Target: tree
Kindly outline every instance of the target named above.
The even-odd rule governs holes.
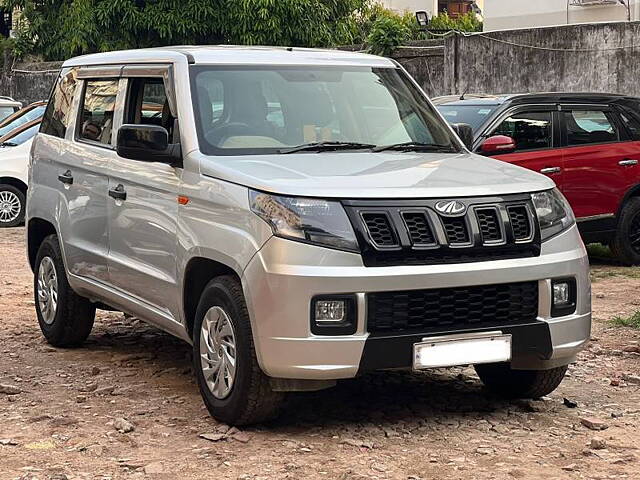
[[[4,0],[5,8],[19,7],[22,11],[16,47],[18,53],[33,53],[41,55],[47,60],[61,60],[75,55],[126,48],[137,48],[178,44],[215,44],[219,43],[238,44],[300,46],[326,46],[351,43],[358,35],[358,20],[371,0]]]

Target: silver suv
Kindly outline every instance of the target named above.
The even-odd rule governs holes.
[[[346,52],[283,48],[177,47],[88,55],[65,62],[33,145],[28,196],[28,256],[33,271],[37,317],[44,336],[55,347],[79,346],[91,332],[96,308],[130,313],[192,344],[195,373],[205,403],[213,417],[238,425],[273,418],[287,391],[318,390],[375,369],[421,369],[473,364],[486,386],[508,396],[539,397],[557,388],[570,362],[589,339],[591,321],[588,261],[570,208],[550,179],[524,169],[470,153],[406,72],[390,59]]]

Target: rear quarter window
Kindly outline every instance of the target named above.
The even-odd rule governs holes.
[[[55,84],[41,123],[40,133],[42,133],[62,138],[64,138],[72,117],[71,110],[72,103],[77,84],[77,69],[63,69]]]

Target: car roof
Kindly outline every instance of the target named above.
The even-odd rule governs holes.
[[[9,96],[0,96],[0,106],[7,106],[18,107],[18,108],[22,107],[22,103],[17,101],[11,97]]]
[[[518,104],[525,103],[529,104],[542,103],[607,103],[618,102],[626,100],[633,100],[640,101],[640,98],[617,94],[588,92],[580,92],[576,93],[568,92],[541,92],[539,93],[509,94],[492,95],[478,94],[465,94],[463,100],[456,96],[439,97],[434,99],[434,103],[438,105],[489,105]]]
[[[72,58],[63,63],[63,67],[136,63],[169,63],[187,60],[191,64],[258,65],[334,65],[380,67],[392,67],[396,65],[392,60],[382,57],[372,55],[339,50],[316,49],[292,47],[236,46],[224,45],[222,46],[178,46],[118,51],[93,54]]]

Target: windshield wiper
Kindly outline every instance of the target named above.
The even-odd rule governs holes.
[[[7,141],[0,143],[0,146],[7,147],[13,147],[18,145],[18,144],[13,142]]]
[[[448,153],[454,153],[457,151],[450,145],[446,145],[426,143],[412,141],[395,144],[378,146],[372,149],[373,152],[380,152],[389,150],[404,151],[428,151]]]
[[[305,151],[324,151],[337,150],[360,149],[373,149],[377,145],[355,142],[324,141],[320,142],[313,142],[289,148],[280,149],[277,153],[284,154]]]

